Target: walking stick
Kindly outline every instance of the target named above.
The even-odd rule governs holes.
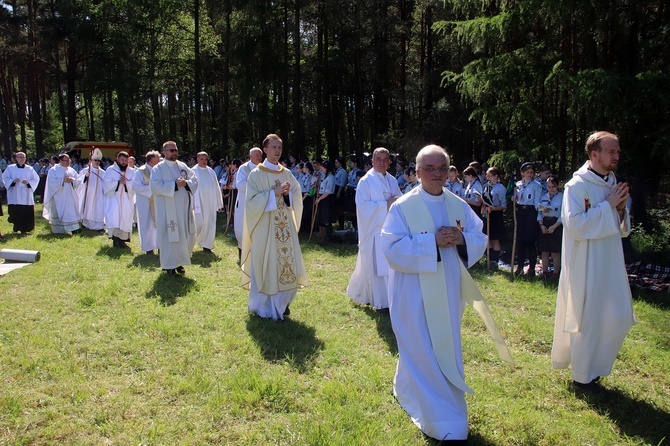
[[[224,230],[224,234],[227,234],[230,223],[232,219],[233,199],[233,195],[232,190],[229,190],[228,203],[227,201],[226,210],[226,225]]]
[[[516,197],[512,197],[513,209],[513,215],[514,229],[513,242],[510,262],[511,266],[511,274],[513,280],[515,278],[514,269],[515,252],[516,248],[517,238],[517,225],[516,202]]]
[[[312,213],[312,217],[310,229],[310,233],[309,237],[308,242],[311,241],[311,240],[313,233],[317,215],[318,215],[318,204],[316,198],[316,194],[315,197],[313,204]]]
[[[318,191],[320,187],[320,179],[317,175],[317,180],[314,185],[314,189],[315,191],[313,199],[312,208],[312,218],[310,224],[310,232],[308,242],[311,240],[313,233],[316,218],[318,210],[317,195]]]

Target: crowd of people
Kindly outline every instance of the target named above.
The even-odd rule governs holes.
[[[610,374],[617,354],[628,331],[635,322],[620,238],[630,232],[628,185],[615,178],[620,149],[617,135],[598,131],[587,138],[586,149],[588,160],[559,193],[559,183],[547,166],[528,162],[520,166],[521,179],[505,188],[501,169],[472,161],[461,174],[442,147],[431,145],[419,150],[415,160],[405,160],[380,147],[363,160],[349,157],[347,171],[344,160],[283,158],[283,142],[277,134],[266,135],[261,147],[251,147],[247,160],[216,161],[203,152],[182,162],[176,142],[164,142],[161,152],[149,151],[139,165],[127,152],[119,152],[112,162],[94,150],[87,163],[73,162],[66,153],[48,161],[45,175],[42,160],[32,166],[20,151],[2,173],[13,231],[28,233],[35,229],[34,195],[43,199],[43,213],[54,233],[80,233],[82,226],[93,231],[105,231],[114,248],[126,250],[135,224],[144,255],[159,255],[161,268],[167,275],[184,275],[195,245],[212,254],[218,214],[226,212],[226,230],[232,221],[237,242],[243,287],[249,290],[248,309],[257,316],[282,321],[288,314],[299,289],[308,284],[298,233],[315,234],[325,242],[333,240],[334,224],[341,230],[357,230],[359,252],[345,293],[354,301],[389,314],[400,352],[393,387],[397,400],[427,437],[463,443],[468,435],[465,377],[463,367],[460,327],[465,304],[471,304],[483,318],[503,359],[513,361],[482,296],[467,270],[485,255],[489,266],[497,265],[507,232],[503,215],[511,203],[515,225],[514,242],[518,255],[516,274],[534,276],[539,249],[543,275],[559,280],[551,361],[554,368],[571,368],[574,387],[598,392],[600,378]]]

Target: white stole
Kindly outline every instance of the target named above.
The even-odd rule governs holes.
[[[451,322],[445,278],[446,262],[442,261],[435,272],[419,274],[425,313],[432,345],[442,373],[455,386],[465,392],[473,393],[458,371],[456,364]],[[514,362],[484,299],[476,284],[468,272],[464,264],[459,259],[461,294],[461,298],[478,312],[482,318],[502,359],[513,364]],[[428,208],[420,197],[413,198],[398,203],[412,234],[435,233],[437,229]],[[451,225],[458,228],[465,220],[462,200],[450,193],[442,193]],[[439,248],[441,252],[441,258],[446,259],[445,250],[450,248]],[[410,192],[418,195],[418,188]]]

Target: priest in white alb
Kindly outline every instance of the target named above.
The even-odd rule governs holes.
[[[82,187],[78,189],[79,195],[80,211],[82,215],[82,226],[95,231],[100,231],[104,229],[104,194],[103,179],[105,171],[101,166],[101,161],[103,156],[100,149],[96,148],[91,152],[89,165],[84,168],[79,172],[79,176],[82,181]]]
[[[267,159],[249,174],[247,183],[245,209],[245,222],[242,252],[242,286],[249,290],[248,311],[263,318],[281,320],[290,313],[289,306],[295,298],[298,289],[307,285],[307,277],[298,237],[298,232],[302,214],[302,195],[300,185],[291,172],[279,163],[282,151],[282,142],[278,135],[270,134],[263,141],[263,149]]]
[[[565,186],[561,217],[564,227],[561,257],[562,268],[559,281],[552,353],[552,365],[554,369],[572,368],[573,387],[590,391],[601,391],[599,379],[610,374],[617,355],[631,326],[636,323],[624,258],[621,238],[631,233],[630,219],[626,205],[629,195],[628,183],[617,183],[614,171],[618,164],[620,153],[619,138],[612,133],[601,131],[593,133],[587,140],[586,149],[589,159]]]
[[[237,171],[235,177],[235,184],[237,191],[237,196],[235,206],[234,231],[238,246],[238,260],[241,261],[241,252],[243,236],[244,216],[247,180],[250,173],[262,160],[262,150],[257,147],[252,147],[249,152],[249,161],[243,163]]]
[[[388,275],[388,263],[382,251],[380,242],[381,230],[389,208],[396,199],[402,195],[396,179],[387,172],[391,161],[389,150],[379,147],[373,152],[372,167],[360,180],[356,189],[356,209],[358,225],[358,253],[355,268],[347,288],[347,295],[355,301],[372,306],[377,310],[384,310],[389,308],[387,287]]]
[[[52,232],[57,233],[65,233],[70,232],[74,234],[81,232],[80,225],[81,217],[77,190],[81,185],[81,180],[75,170],[70,167],[70,157],[66,154],[62,154],[57,157],[59,162],[52,167],[48,171],[45,189],[43,212],[43,217],[48,220],[52,227]]]
[[[476,285],[466,269],[478,261],[486,250],[487,238],[482,231],[482,221],[466,203],[443,187],[448,174],[449,157],[441,147],[433,145],[423,148],[416,156],[417,174],[422,184],[397,200],[392,206],[381,231],[381,245],[390,265],[389,284],[390,317],[398,348],[399,357],[393,385],[394,395],[416,425],[429,437],[452,444],[464,443],[468,436],[468,425],[465,392],[473,392],[465,382],[461,338],[461,322],[466,303],[471,304],[482,317],[502,358],[511,363],[512,359]]]
[[[160,154],[158,151],[149,151],[145,156],[145,164],[138,168],[133,175],[131,183],[134,194],[137,226],[141,250],[148,255],[154,255],[154,250],[158,249],[157,240],[156,224],[155,205],[150,183],[152,169],[161,161]]]
[[[27,233],[33,231],[35,225],[34,204],[34,193],[39,183],[39,177],[36,171],[30,166],[26,164],[26,156],[24,152],[17,152],[15,156],[16,163],[8,166],[2,174],[2,178],[7,192],[8,214],[8,222],[13,224],[13,231],[18,232]]]
[[[115,163],[106,170],[103,176],[104,204],[105,222],[108,238],[112,239],[113,243],[113,247],[122,248],[129,248],[126,242],[130,241],[130,237],[132,230],[134,206],[132,194],[132,187],[131,182],[134,174],[134,170],[128,167],[128,160],[129,156],[127,152],[122,151],[117,154]]]
[[[203,248],[203,252],[212,253],[213,248],[216,235],[216,228],[217,214],[223,209],[223,201],[221,191],[216,174],[213,169],[209,167],[209,155],[205,152],[199,152],[196,157],[197,163],[193,169],[198,181],[198,187],[194,194],[194,198],[195,218],[197,230],[196,237],[196,243]]]
[[[153,168],[151,174],[151,189],[155,203],[158,244],[161,268],[170,275],[185,274],[184,266],[191,265],[191,253],[195,244],[196,231],[193,195],[198,186],[198,181],[193,171],[184,163],[178,160],[178,149],[175,141],[168,141],[163,144],[162,152],[164,159]]]

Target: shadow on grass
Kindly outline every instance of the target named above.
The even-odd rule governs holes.
[[[131,249],[117,248],[110,246],[103,246],[98,249],[96,256],[103,256],[107,257],[111,259],[120,259],[123,255],[132,254]]]
[[[177,302],[177,298],[182,297],[188,293],[196,284],[195,280],[185,276],[179,275],[170,275],[162,271],[154,282],[151,290],[146,293],[145,298],[152,298],[159,297],[161,304],[165,306],[169,306],[173,305]]]
[[[375,321],[377,331],[379,336],[387,345],[390,353],[397,355],[398,351],[397,342],[393,331],[389,314],[386,312],[380,312],[369,306],[359,306],[365,313],[368,316]]]
[[[272,362],[288,362],[298,373],[303,373],[313,368],[314,364],[319,353],[324,347],[324,343],[315,336],[315,329],[297,321],[288,318],[281,322],[250,315],[247,324],[247,329],[260,350],[265,360]]]
[[[144,252],[135,256],[132,261],[132,266],[138,266],[149,269],[149,268],[154,269],[160,266],[160,262],[159,255],[149,255]]]
[[[38,234],[37,233],[36,238],[40,240],[50,241],[55,240],[69,239],[74,237],[72,234],[68,233],[62,234],[58,234],[50,232],[48,233],[44,233]]]
[[[204,267],[210,267],[213,262],[218,262],[221,258],[215,253],[208,253],[201,250],[192,253],[191,258],[192,263]]]
[[[603,387],[603,392],[598,394],[592,394],[585,392],[575,392],[576,396],[581,399],[601,415],[607,417],[615,423],[626,437],[641,438],[645,444],[658,445],[667,440],[670,429],[670,414],[642,400],[636,399],[618,389]]]
[[[633,290],[633,299],[643,301],[660,309],[665,310],[670,310],[670,298],[667,292],[658,292],[642,290]]]

